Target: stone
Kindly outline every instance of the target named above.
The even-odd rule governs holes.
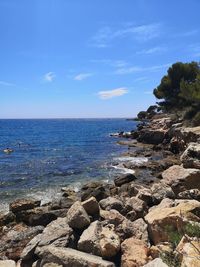
[[[194,199],[200,201],[200,190],[196,189],[192,189],[188,190],[181,192],[178,194],[178,198],[183,199]]]
[[[102,228],[102,226],[100,222],[99,221],[95,221],[90,224],[90,226],[85,230],[84,230],[78,242],[78,249],[84,252],[90,253],[99,256],[101,256],[100,245],[100,235]]]
[[[136,139],[140,142],[148,144],[152,144],[156,145],[161,144],[164,140],[166,136],[167,131],[162,129],[145,129],[140,132],[140,136]]]
[[[162,183],[154,183],[151,188],[152,195],[153,201],[154,204],[158,204],[159,203],[165,198],[175,199],[175,195],[171,187],[167,185],[166,184],[161,182]]]
[[[184,168],[193,168],[200,169],[200,144],[196,143],[190,143],[187,148],[183,153],[180,158]]]
[[[110,224],[109,224],[102,228],[100,238],[100,249],[102,257],[107,258],[111,258],[113,257],[119,252],[120,248],[120,240],[119,236],[115,233],[114,229],[114,225]]]
[[[136,197],[130,197],[132,198],[127,198],[125,202],[125,210],[127,213],[126,217],[129,219],[131,218],[130,213],[131,211],[131,215],[133,212],[133,220],[144,216],[146,212],[147,208],[147,207],[146,203],[142,200]],[[128,214],[129,212],[129,216]]]
[[[148,248],[146,244],[141,240],[140,240],[133,238],[128,238],[130,239],[126,239],[121,245],[122,256],[121,259],[121,267],[138,267],[142,266],[148,262],[149,261],[148,254]]]
[[[116,210],[104,211],[106,210],[100,210],[100,217],[110,224],[114,224],[116,226],[122,223],[125,218],[125,217]]]
[[[104,199],[99,202],[100,207],[105,210],[109,210],[113,209],[119,211],[119,212],[123,210],[124,206],[122,201],[114,197],[109,197],[105,199]]]
[[[114,179],[114,181],[115,185],[119,187],[123,185],[124,184],[134,181],[136,178],[134,174],[132,174],[128,173],[130,174],[125,174],[118,177]]]
[[[88,199],[93,196],[94,197],[95,197],[97,201],[100,201],[102,199],[107,198],[110,194],[108,183],[107,185],[105,185],[99,182],[92,182],[83,186],[80,192],[81,192],[81,201],[84,201]]]
[[[98,215],[99,213],[99,205],[95,197],[92,197],[88,199],[83,202],[82,203],[83,208],[84,208],[89,215]]]
[[[66,267],[70,267],[74,266],[79,267],[115,267],[115,264],[111,262],[104,260],[103,261],[101,257],[96,256],[86,253],[82,252],[69,248],[58,248],[51,245],[50,246],[46,246],[38,249],[37,252],[38,256],[42,259],[44,259],[42,264],[50,262],[50,263],[53,262],[62,265]]]
[[[31,240],[26,246],[23,250],[21,254],[21,258],[23,261],[32,260],[33,256],[34,258],[34,253],[36,248],[38,244],[41,240],[41,238],[42,234],[39,234],[37,235],[32,239]]]
[[[144,201],[148,206],[152,206],[153,202],[153,198],[151,190],[147,188],[142,188],[142,190],[141,188],[136,196],[138,198]]]
[[[172,190],[177,194],[183,191],[190,189],[196,188],[200,190],[200,170],[198,169],[186,169],[181,166],[177,165],[175,165],[166,170],[162,173],[163,181],[166,184],[172,187]]]
[[[168,242],[169,240],[169,231],[176,231],[181,232],[184,228],[187,221],[199,221],[200,207],[200,202],[199,202],[195,200],[182,200],[174,207],[164,208],[159,206],[152,209],[149,212],[145,217],[145,221],[147,222],[149,235],[154,244],[157,244],[161,242]]]
[[[16,216],[11,212],[3,213],[5,212],[0,212],[0,227],[5,225],[7,226],[9,224],[14,222],[16,218]]]
[[[172,267],[170,266],[169,266],[165,263],[161,260],[163,259],[157,258],[155,259],[152,261],[151,261],[143,266],[144,267]]]
[[[23,250],[32,238],[39,234],[43,231],[44,227],[42,226],[29,227],[25,225],[21,224],[17,224],[19,225],[16,225],[11,228],[5,229],[3,233],[0,234],[0,240],[1,238],[0,247],[0,256],[1,258],[6,256],[8,258],[16,261],[20,259],[21,254]]]
[[[11,211],[14,213],[24,210],[27,210],[32,209],[36,207],[40,206],[41,201],[32,199],[18,199],[16,200],[10,204],[9,209]]]
[[[182,258],[181,267],[195,267],[199,266],[200,262],[200,257],[199,259],[200,252],[199,254],[200,248],[200,242],[198,241],[191,241],[187,243],[183,246],[182,252],[181,250]]]
[[[0,260],[0,267],[16,267],[16,265],[15,261],[11,260]]]
[[[48,245],[53,244],[56,246],[61,245],[58,241],[62,241],[62,246],[66,246],[70,243],[73,238],[73,230],[69,226],[66,218],[59,218],[54,221],[53,221],[49,224],[48,224],[41,235],[40,241],[38,244],[38,246],[44,246]]]
[[[69,226],[73,228],[74,229],[83,229],[88,226],[89,226],[90,222],[90,219],[88,215],[83,207],[79,201],[78,201],[74,203],[68,211],[67,214],[67,219]]]

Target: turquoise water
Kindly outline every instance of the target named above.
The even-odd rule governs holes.
[[[112,164],[113,158],[123,152],[126,148],[116,144],[117,139],[109,136],[110,133],[124,130],[129,131],[135,128],[135,122],[122,119],[52,119],[50,120],[0,120],[0,201],[4,204],[18,197],[29,195],[36,195],[47,199],[63,186],[72,185],[76,187],[80,187],[81,183],[95,179],[107,180],[112,179],[116,171],[111,168]],[[3,150],[8,147],[15,151],[10,154],[3,153]]]

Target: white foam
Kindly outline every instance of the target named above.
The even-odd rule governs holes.
[[[113,168],[118,170],[122,173],[129,174],[127,173],[133,174],[136,172],[134,170],[123,167],[122,167],[118,165],[119,166],[112,166]]]
[[[149,158],[143,157],[118,157],[113,159],[119,162],[130,162],[136,165],[136,166],[141,165],[149,160],[147,159]]]

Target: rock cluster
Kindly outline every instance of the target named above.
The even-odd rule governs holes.
[[[200,146],[197,142],[198,129],[185,131],[180,124],[175,125],[169,117],[152,120],[148,126],[141,125],[138,129],[137,134],[132,133],[126,133],[125,137],[130,138],[136,137],[140,143],[132,142],[127,153],[128,157],[145,156],[148,160],[139,165],[127,165],[123,167],[134,169],[136,173],[119,176],[115,179],[113,184],[107,184],[100,182],[91,182],[83,186],[81,191],[77,193],[67,188],[62,188],[63,195],[60,199],[56,199],[46,205],[41,205],[40,201],[32,199],[19,199],[10,204],[10,209],[8,213],[0,215],[0,267],[80,267],[173,267],[177,266],[186,267],[195,267],[200,266],[200,176]],[[182,136],[184,142],[172,140],[175,135]],[[146,184],[141,178],[143,174],[146,178]]]

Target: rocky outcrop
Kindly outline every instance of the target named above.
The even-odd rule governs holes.
[[[173,191],[177,194],[188,189],[192,189],[195,188],[200,189],[200,170],[198,169],[186,169],[181,166],[177,165],[175,165],[166,170],[162,173],[163,181],[166,184],[172,187]]]
[[[56,263],[61,265],[62,266],[70,267],[74,266],[81,267],[94,267],[92,266],[99,267],[115,267],[115,264],[111,262],[103,260],[101,257],[96,256],[82,252],[73,249],[67,248],[59,248],[49,245],[51,246],[46,246],[38,249],[37,251],[37,255],[41,258],[41,266],[42,266],[46,263]]]
[[[148,257],[148,248],[146,244],[142,241],[134,238],[128,238],[130,239],[126,239],[121,245],[122,254],[121,263],[121,267],[138,267],[142,266],[147,263],[150,259]]]
[[[188,168],[193,168],[200,169],[200,144],[196,143],[190,143],[187,148],[181,156],[181,161],[183,165],[183,167]]]

